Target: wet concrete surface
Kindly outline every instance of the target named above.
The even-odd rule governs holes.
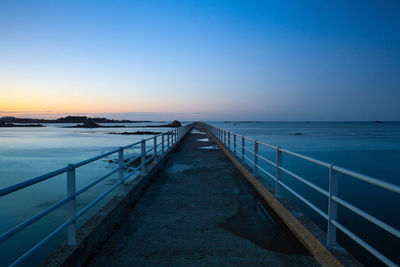
[[[87,265],[94,266],[260,266],[318,266],[317,262],[310,256],[297,240],[272,219],[258,201],[252,189],[240,173],[219,149],[214,148],[216,144],[211,141],[205,142],[206,135],[197,127],[188,136],[167,162],[165,167],[147,188],[143,195],[132,208],[126,220]],[[206,146],[213,149],[201,149]]]

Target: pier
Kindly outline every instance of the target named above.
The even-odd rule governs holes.
[[[171,157],[164,168],[158,173],[129,214],[119,230],[115,232],[90,261],[90,266],[98,266],[105,263],[109,266],[149,265],[158,266],[189,266],[202,264],[209,265],[240,265],[255,266],[289,264],[308,266],[317,265],[315,261],[295,238],[287,233],[278,225],[261,212],[257,199],[242,175],[217,147],[215,142],[209,140],[197,127],[194,133],[190,133]]]
[[[157,266],[161,265],[174,266],[210,265],[241,266],[359,266],[359,262],[336,242],[336,229],[342,230],[386,265],[396,264],[353,234],[337,221],[336,204],[346,205],[357,214],[375,223],[394,235],[398,237],[399,231],[342,200],[336,195],[337,185],[335,179],[337,172],[343,172],[393,192],[400,192],[397,186],[276,147],[270,146],[225,130],[201,123],[194,123],[115,150],[13,186],[0,190],[0,196],[6,195],[63,173],[67,173],[67,197],[0,236],[1,243],[61,206],[68,205],[71,214],[65,223],[15,261],[13,265],[21,264],[58,233],[67,231],[67,240],[42,262],[42,266],[134,266]],[[284,152],[327,167],[330,172],[330,187],[329,192],[299,177],[295,177],[329,198],[328,214],[319,209],[279,179],[284,172],[294,173],[281,166],[281,159]],[[75,169],[113,154],[119,154],[119,167],[78,191],[75,185]],[[83,209],[77,211],[75,201],[76,196],[115,173],[119,174],[118,182]],[[284,189],[293,194],[312,208],[328,221],[328,233],[324,232],[278,192]],[[113,190],[119,191],[114,197],[79,228],[76,223],[80,216],[98,203]],[[261,155],[261,145],[277,151],[276,162],[269,162],[277,169],[275,174],[265,171],[260,162],[267,159]],[[141,152],[135,157],[124,161],[124,150],[139,146]],[[125,171],[131,162],[139,162],[132,173]],[[261,174],[272,176],[274,182],[267,182]],[[246,149],[253,153],[252,159],[245,153]],[[134,181],[126,183],[136,173]],[[251,143],[251,151],[246,143]]]

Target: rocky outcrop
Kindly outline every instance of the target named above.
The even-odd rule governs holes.
[[[174,128],[181,127],[181,122],[180,122],[176,120],[174,120],[174,121],[168,124],[160,125],[148,125],[144,127],[159,127],[157,128],[164,127],[169,127]]]
[[[176,120],[173,121],[173,122],[167,125],[167,127],[181,127],[181,122],[180,122]]]
[[[63,128],[125,128],[125,126],[121,125],[116,125],[106,126],[100,125],[94,122],[90,121],[82,124],[78,124],[74,126],[67,126]]]
[[[17,124],[9,123],[2,121],[0,121],[0,127],[45,127],[44,125],[38,124]]]

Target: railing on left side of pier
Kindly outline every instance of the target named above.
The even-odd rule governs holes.
[[[327,246],[334,246],[337,244],[336,235],[336,229],[338,229],[385,264],[391,266],[398,266],[393,261],[366,242],[342,224],[338,222],[337,213],[338,204],[346,208],[361,217],[374,224],[385,231],[400,239],[400,231],[392,226],[344,200],[338,196],[338,173],[350,176],[374,186],[382,188],[400,195],[400,186],[393,184],[350,170],[297,153],[275,146],[264,143],[247,137],[228,130],[219,128],[203,123],[207,130],[213,134],[227,149],[234,156],[241,160],[242,164],[248,165],[252,171],[254,175],[266,176],[274,181],[274,192],[277,197],[281,194],[281,188],[285,189],[327,221]],[[329,190],[327,191],[297,174],[293,171],[282,166],[282,157],[283,153],[294,157],[328,169],[329,173]],[[282,176],[282,172],[313,189],[317,192],[328,198],[328,213],[326,213],[308,200],[302,195],[281,180]],[[276,153],[276,161],[274,162],[268,159],[258,151],[260,146],[270,149]],[[259,163],[260,159],[271,166],[275,169],[275,175],[264,169]],[[246,145],[249,141],[254,150],[249,149]],[[246,156],[246,151],[253,155],[252,159]],[[394,208],[392,212],[400,212]],[[250,164],[246,164],[246,159]]]
[[[71,247],[76,245],[77,220],[91,208],[103,199],[115,189],[119,187],[119,194],[123,197],[127,185],[126,181],[139,171],[143,174],[147,173],[146,166],[150,161],[157,161],[158,158],[169,152],[186,133],[193,127],[193,123],[168,131],[126,146],[118,148],[108,152],[74,164],[69,164],[65,167],[57,170],[17,184],[4,188],[0,190],[0,197],[2,197],[47,180],[61,174],[66,173],[67,185],[67,196],[54,204],[0,235],[0,243],[2,243],[52,212],[64,205],[68,205],[69,214],[69,218],[56,229],[17,259],[10,266],[15,266],[21,263],[25,260],[41,247],[51,240],[59,233],[67,228],[67,242]],[[76,169],[114,154],[118,154],[118,167],[77,191],[76,188]],[[77,212],[76,205],[76,197],[82,194],[105,179],[118,172],[119,181],[112,186],[90,203]],[[135,147],[140,147],[140,154],[124,163],[124,151]],[[125,175],[126,169],[129,165],[140,158],[140,165],[127,175]],[[150,148],[146,150],[147,145],[148,141],[150,144]],[[145,156],[152,152],[151,156],[147,158]]]

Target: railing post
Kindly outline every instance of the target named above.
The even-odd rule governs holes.
[[[329,172],[329,191],[328,210],[327,241],[327,245],[329,246],[333,246],[337,245],[336,240],[336,228],[337,227],[332,224],[332,220],[336,220],[337,218],[337,204],[332,198],[333,196],[337,196],[338,192],[338,173],[334,170],[333,169],[333,165],[330,165]]]
[[[227,135],[226,130],[222,131],[224,132],[224,141],[223,142],[226,147],[227,141]]]
[[[233,136],[234,141],[233,139],[234,145],[234,156],[236,156],[236,150],[237,146],[236,142],[237,142],[236,134],[234,132],[234,138]]]
[[[256,139],[254,142],[254,150],[253,167],[253,175],[255,176],[257,173],[258,157],[258,142]]]
[[[146,163],[145,165],[146,159],[146,154],[145,156],[146,148],[146,141],[147,140],[143,139],[141,141],[141,166],[142,164],[141,171],[142,175],[144,175],[146,171]]]
[[[125,191],[124,174],[125,169],[124,166],[124,151],[122,147],[121,146],[118,154],[119,170],[119,181],[121,182],[120,187],[120,195],[125,195]]]
[[[169,149],[170,145],[170,134],[171,136],[170,131],[168,131],[167,134],[168,134],[167,137],[167,146]]]
[[[76,197],[75,195],[76,191],[76,187],[75,168],[73,164],[69,164],[68,166],[67,175],[67,195],[73,198],[68,202],[68,208],[69,218],[72,222],[67,228],[67,233],[68,237],[67,242],[69,246],[75,246],[76,244]]]
[[[241,159],[243,163],[244,161],[245,146],[245,140],[244,136],[242,136],[241,145],[242,146],[241,149]]]
[[[175,129],[175,142],[179,141],[178,140],[178,129]]]
[[[230,149],[230,131],[228,131],[228,147],[227,145],[228,148],[228,152]]]
[[[154,136],[154,151],[153,149],[154,153],[153,151],[154,155],[154,161],[158,160],[157,159],[157,136]]]
[[[161,134],[162,142],[162,146],[161,144],[162,148],[162,153],[166,152],[165,151],[164,144],[165,143],[164,140],[164,133]]]
[[[281,179],[282,172],[281,171],[280,167],[282,163],[282,153],[279,146],[278,148],[277,146],[276,153],[276,175],[275,192],[275,196],[280,196],[280,187],[279,182]]]

